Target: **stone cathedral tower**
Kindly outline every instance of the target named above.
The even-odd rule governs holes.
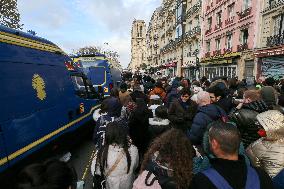
[[[139,68],[142,64],[146,64],[147,63],[146,50],[146,25],[144,21],[142,20],[134,20],[132,24],[131,39],[131,57],[130,68],[132,72],[139,70]]]

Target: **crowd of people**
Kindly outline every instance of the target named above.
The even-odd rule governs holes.
[[[119,89],[113,88],[110,96],[103,100],[99,109],[94,112],[93,117],[96,122],[93,137],[96,151],[91,168],[94,188],[119,189],[142,189],[146,188],[165,189],[261,189],[284,189],[284,80],[276,81],[272,78],[268,78],[251,86],[246,85],[245,80],[239,81],[235,78],[230,79],[224,78],[219,78],[209,81],[204,77],[197,81],[192,81],[182,78],[165,78],[154,79],[148,76],[135,75],[124,80]],[[22,173],[26,178],[30,170],[39,171],[46,170],[48,163],[44,165],[29,168]],[[20,183],[19,188],[25,188],[23,183],[44,181],[31,180]],[[72,178],[66,188],[73,188],[75,182]]]

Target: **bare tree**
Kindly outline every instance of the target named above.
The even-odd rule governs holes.
[[[17,8],[17,0],[0,0],[0,24],[11,28],[18,29],[22,29],[23,25],[24,24],[20,24],[20,15]]]

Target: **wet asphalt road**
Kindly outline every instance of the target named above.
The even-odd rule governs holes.
[[[85,140],[81,142],[74,148],[74,149],[70,151],[71,153],[71,158],[68,163],[74,167],[77,173],[78,179],[79,180],[84,180],[85,184],[85,185],[84,189],[92,189],[92,178],[90,169],[91,163],[92,158],[95,147],[94,143],[90,140]]]

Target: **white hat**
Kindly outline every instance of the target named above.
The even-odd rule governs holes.
[[[266,136],[271,139],[277,139],[284,138],[284,116],[280,111],[274,110],[271,110],[264,112],[257,115],[256,117],[261,126],[265,129],[266,133]]]
[[[151,95],[150,98],[150,100],[159,100],[160,98],[160,96],[156,95]]]

